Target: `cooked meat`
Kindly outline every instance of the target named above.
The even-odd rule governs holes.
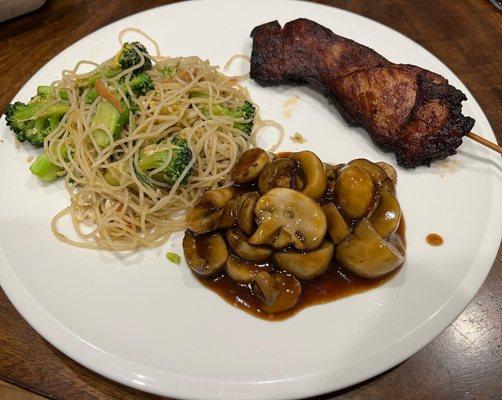
[[[254,28],[251,34],[253,45],[251,60],[251,77],[262,85],[279,84],[292,82],[307,83],[324,91],[334,102],[348,122],[363,126],[377,145],[396,154],[398,164],[404,167],[411,168],[421,165],[429,165],[432,160],[445,158],[456,153],[455,149],[462,143],[462,137],[472,130],[474,119],[463,116],[461,102],[467,99],[461,91],[448,84],[447,80],[440,75],[413,65],[392,63],[371,49],[346,38],[337,35],[325,27],[306,19],[297,19],[286,24],[283,28],[275,21]]]

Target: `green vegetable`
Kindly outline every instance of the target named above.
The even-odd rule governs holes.
[[[232,118],[238,120],[234,122],[234,127],[240,130],[246,134],[250,134],[253,128],[254,118],[256,113],[256,109],[254,105],[249,101],[245,101],[243,106],[239,107],[235,109],[230,109],[222,106],[218,104],[214,104],[212,108],[213,114],[217,116],[228,116]],[[209,111],[206,103],[198,106],[204,115],[209,115]],[[193,92],[194,97],[203,97],[195,95],[199,92]],[[240,122],[244,120],[251,120],[248,122]]]
[[[37,95],[32,101],[36,99],[38,101],[42,99],[55,99],[56,97],[55,87],[53,86],[43,86],[43,85],[37,87]],[[64,89],[60,89],[59,91],[59,95],[62,100],[68,100],[68,94],[66,90]]]
[[[177,73],[177,68],[173,66],[167,66],[163,68],[162,67],[161,73],[166,77],[172,77],[176,75]]]
[[[192,159],[192,153],[186,140],[178,137],[171,141],[173,154],[171,161],[159,172],[155,173],[152,177],[156,180],[172,186],[186,169]],[[140,170],[140,173],[146,173],[162,167],[167,162],[169,154],[167,150],[162,150],[149,155],[140,155],[138,166]],[[186,184],[192,171],[190,169],[183,179],[182,184]]]
[[[97,105],[96,112],[91,123],[92,132],[91,133],[100,147],[106,147],[111,143],[107,132],[111,132],[114,139],[118,139],[124,127],[127,123],[129,118],[129,111],[127,108],[121,113],[117,110],[113,104],[103,99]]]
[[[166,258],[171,262],[175,264],[180,264],[181,258],[177,253],[169,252],[166,253]]]
[[[22,142],[27,141],[38,147],[42,147],[45,137],[49,134],[58,126],[61,120],[69,108],[68,104],[60,102],[50,105],[41,96],[37,96],[27,104],[20,102],[16,102],[9,105],[5,112],[6,120],[7,124],[15,134],[18,140]]]
[[[133,67],[141,62],[140,52],[144,58],[144,63],[141,67],[137,67],[134,71],[134,74],[138,74],[145,71],[152,69],[152,64],[147,51],[144,45],[139,42],[125,42],[118,54],[116,55],[112,64],[113,68],[118,68],[125,70]]]
[[[29,168],[31,172],[45,182],[51,182],[59,178],[59,173],[64,170],[59,166],[54,164],[44,152],[38,157],[34,161]]]
[[[129,82],[132,90],[135,96],[138,97],[144,95],[155,88],[152,80],[150,76],[145,72],[132,76]]]
[[[91,104],[96,100],[99,95],[96,88],[94,86],[90,88],[86,95],[86,99],[85,100],[87,104]]]

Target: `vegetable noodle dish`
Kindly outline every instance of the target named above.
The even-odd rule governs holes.
[[[6,122],[19,140],[45,149],[30,167],[31,172],[45,182],[51,182],[63,177],[71,199],[70,205],[55,216],[52,222],[52,230],[59,239],[76,246],[120,251],[159,246],[166,241],[170,233],[185,228],[183,213],[197,202],[204,191],[224,185],[237,159],[253,140],[254,133],[267,122],[257,118],[257,110],[248,93],[238,82],[240,78],[226,76],[208,62],[196,57],[173,58],[150,55],[140,42],[125,42],[115,56],[100,64],[85,60],[78,63],[73,70],[63,71],[61,79],[48,86],[39,86],[36,95],[27,103],[15,102],[6,109]],[[58,221],[68,215],[81,240],[72,240],[59,230]],[[84,64],[93,67],[90,72],[78,73]]]

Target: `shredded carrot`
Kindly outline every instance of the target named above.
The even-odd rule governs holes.
[[[123,112],[121,105],[119,101],[114,95],[106,86],[103,81],[99,80],[94,84],[99,95],[106,99],[107,100],[114,105],[117,110],[121,113]]]

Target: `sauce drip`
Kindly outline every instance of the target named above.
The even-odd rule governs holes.
[[[426,242],[430,245],[435,247],[440,246],[444,243],[444,241],[442,237],[439,234],[433,233],[426,235]]]

